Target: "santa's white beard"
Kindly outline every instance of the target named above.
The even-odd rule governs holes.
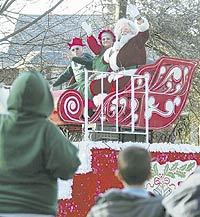
[[[135,34],[134,34],[131,32],[125,35],[123,35],[119,37],[118,41],[115,42],[114,46],[116,50],[118,50],[122,48],[129,40],[135,36]]]
[[[129,33],[125,35],[120,36],[116,42],[114,43],[113,47],[107,49],[104,54],[104,61],[107,63],[109,63],[110,67],[113,71],[116,71],[120,68],[117,65],[117,56],[120,49],[132,38],[136,35],[131,32],[132,33]]]

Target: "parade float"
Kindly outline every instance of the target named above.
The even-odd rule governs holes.
[[[55,104],[55,108],[50,118],[53,122],[60,126],[77,126],[84,135],[84,140],[80,142],[75,143],[79,149],[79,155],[82,163],[73,179],[67,182],[59,180],[59,208],[58,217],[73,216],[85,216],[99,194],[111,187],[122,187],[121,183],[116,179],[114,173],[117,168],[117,157],[119,150],[131,145],[138,145],[148,149],[152,156],[152,177],[146,184],[146,188],[156,194],[167,196],[183,181],[191,174],[200,163],[200,148],[192,146],[188,144],[150,144],[148,141],[148,131],[164,129],[173,124],[180,115],[183,110],[187,100],[195,70],[198,64],[196,61],[166,57],[162,57],[153,64],[142,66],[133,72],[122,71],[114,74],[112,82],[108,82],[110,74],[102,73],[90,82],[86,75],[86,88],[90,88],[93,96],[106,91],[108,93],[105,98],[101,98],[98,106],[92,108],[92,115],[87,112],[91,109],[86,89],[85,97],[75,90],[61,90],[53,92]],[[100,125],[96,132],[137,134],[138,130],[143,130],[146,137],[146,143],[106,141],[91,141],[89,136],[91,132],[89,128],[93,124]],[[128,132],[120,132],[119,127],[124,127]],[[106,126],[111,127],[111,132],[107,130]]]
[[[147,182],[145,186],[149,191],[166,197],[200,165],[200,148],[187,144],[153,143],[152,145],[148,140],[148,131],[164,129],[173,124],[180,115],[186,104],[193,77],[198,64],[197,61],[166,57],[162,57],[153,64],[145,65],[140,67],[134,71],[126,71],[106,73],[101,73],[91,80],[87,77],[87,70],[85,78],[86,80],[85,97],[77,91],[72,89],[53,91],[54,103],[55,107],[50,119],[61,128],[66,127],[73,130],[78,129],[84,136],[81,142],[74,143],[79,149],[79,156],[81,160],[81,165],[72,180],[66,181],[59,180],[58,191],[59,202],[58,203],[58,217],[75,216],[85,217],[87,212],[94,203],[97,196],[109,188],[114,187],[122,187],[122,185],[113,174],[117,168],[117,156],[119,151],[125,147],[134,145],[143,147],[149,150],[152,156],[152,178]],[[142,130],[146,138],[146,142],[142,143],[130,141],[131,142],[109,141],[91,141],[90,133],[98,133],[121,134],[119,133],[136,134]],[[108,93],[105,98],[101,99],[99,105],[95,107],[90,107],[87,88],[91,90],[93,96],[106,91]],[[9,90],[8,88],[1,88],[1,100],[0,109],[3,110]],[[91,130],[90,127],[95,124],[101,127]],[[107,80],[110,75],[114,78],[111,82]],[[121,132],[122,127],[125,127],[126,131]],[[92,113],[87,112],[92,109]]]
[[[126,71],[116,73],[116,79],[111,82],[108,82],[108,76],[102,75],[102,79],[93,79],[88,87],[94,96],[102,92],[102,93],[106,91],[109,94],[103,99],[103,104],[100,102],[98,106],[93,108],[93,114],[88,118],[89,123],[101,123],[101,116],[103,111],[103,120],[104,124],[113,125],[117,121],[119,125],[130,127],[133,122],[136,128],[145,129],[145,107],[148,103],[148,110],[146,113],[149,124],[149,129],[156,130],[164,129],[174,123],[181,113],[186,103],[194,73],[197,66],[198,65],[196,61],[165,57],[162,57],[153,64],[146,65],[139,68],[133,72],[130,69],[126,75]],[[78,91],[72,90],[60,90],[53,92],[55,103],[55,109],[51,116],[51,120],[58,125],[66,125],[75,124],[80,125],[85,123],[84,113],[84,109],[88,110],[88,104],[82,95]],[[89,83],[88,78],[86,78],[85,84]],[[145,94],[147,95],[148,99],[145,98]]]

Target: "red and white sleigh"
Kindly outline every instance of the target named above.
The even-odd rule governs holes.
[[[90,89],[93,95],[100,93],[101,81],[103,79],[103,88],[108,94],[103,101],[103,105],[100,105],[93,110],[93,114],[89,118],[89,123],[97,123],[101,121],[103,110],[103,118],[104,124],[110,124],[112,125],[116,123],[116,106],[119,114],[117,116],[119,126],[130,126],[133,118],[132,111],[134,110],[134,126],[141,129],[145,128],[145,117],[148,117],[149,129],[162,129],[167,127],[176,121],[183,109],[186,103],[195,70],[198,64],[197,61],[166,57],[162,57],[153,64],[146,65],[138,68],[134,75],[134,102],[131,102],[131,81],[130,77],[120,77],[118,80],[118,90],[116,94],[116,80],[114,80],[110,83],[107,78],[92,81],[89,86]],[[85,101],[83,96],[77,90],[60,90],[53,93],[55,104],[55,109],[50,118],[54,122],[59,125],[84,124],[84,115]],[[148,77],[148,109],[145,113],[145,81],[136,75]]]

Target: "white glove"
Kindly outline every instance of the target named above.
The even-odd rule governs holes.
[[[129,4],[127,8],[128,13],[130,14],[131,18],[135,19],[139,14],[140,16],[140,13],[135,5],[131,4]]]
[[[90,36],[92,35],[92,29],[91,25],[86,22],[83,22],[81,25],[82,29],[83,28],[89,37]]]
[[[108,79],[108,82],[111,83],[114,79],[115,75],[114,74],[110,74],[107,79]]]
[[[101,93],[93,97],[93,101],[96,107],[100,106],[102,102],[108,94],[104,93],[101,94]]]

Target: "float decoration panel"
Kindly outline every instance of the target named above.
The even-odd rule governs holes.
[[[152,160],[152,178],[144,185],[147,189],[155,194],[166,196],[172,193],[175,188],[191,174],[192,174],[198,165],[200,165],[200,148],[185,144],[180,145],[166,144],[152,144],[148,145],[141,143],[134,143],[130,142],[126,143],[108,142],[109,143],[95,142],[81,142],[76,144],[79,148],[80,152],[79,153],[82,163],[73,179],[69,181],[63,181],[59,180],[59,200],[57,217],[72,217],[76,216],[85,217],[90,208],[95,202],[96,197],[101,193],[112,187],[118,188],[122,188],[122,184],[117,179],[114,174],[117,167],[117,157],[120,150],[130,145],[134,145],[146,148],[151,152]]]

